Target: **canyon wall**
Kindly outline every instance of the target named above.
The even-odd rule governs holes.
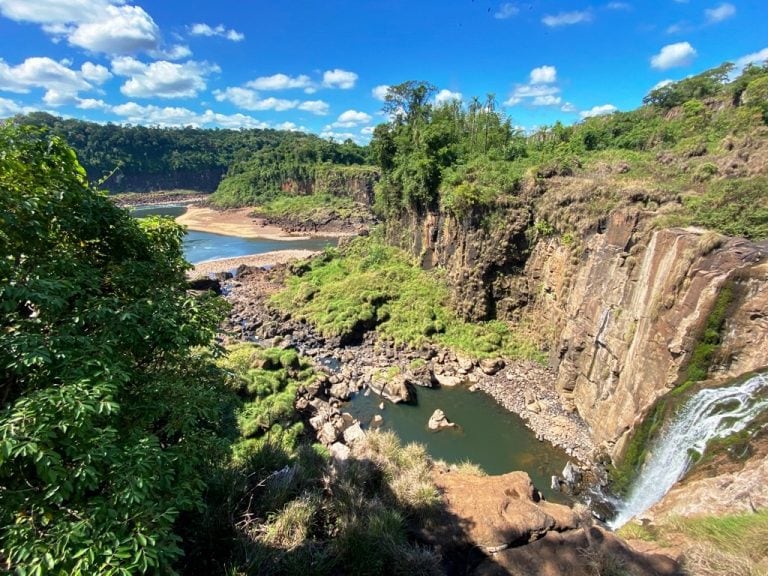
[[[633,428],[640,423],[656,400],[679,384],[722,289],[728,285],[727,317],[709,377],[724,380],[768,365],[768,246],[696,229],[656,229],[651,214],[638,207],[617,208],[584,236],[561,235],[538,238],[531,211],[522,205],[498,207],[493,214],[477,214],[462,221],[441,212],[407,217],[389,229],[390,240],[420,256],[425,267],[439,265],[445,268],[457,310],[468,319],[498,317],[514,321],[550,351],[551,366],[557,370],[557,388],[565,402],[580,414],[589,425],[595,441],[613,460],[619,459]]]

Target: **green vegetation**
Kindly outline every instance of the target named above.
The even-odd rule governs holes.
[[[0,554],[4,568],[20,574],[119,574],[168,571],[181,555],[176,523],[181,516],[203,506],[204,477],[225,451],[221,425],[226,409],[218,377],[206,357],[217,349],[212,342],[224,307],[219,299],[187,295],[180,227],[164,219],[135,220],[101,194],[91,190],[73,151],[58,138],[32,128],[0,124],[0,382]]]
[[[364,331],[375,329],[381,337],[415,346],[428,342],[435,342],[477,357],[501,355],[513,358],[535,358],[539,355],[534,347],[516,336],[504,323],[497,321],[478,323],[463,322],[447,305],[449,298],[448,289],[438,273],[428,273],[413,265],[402,251],[384,244],[375,237],[354,240],[341,253],[329,249],[323,256],[295,269],[297,273],[288,279],[286,289],[274,297],[273,301],[277,306],[313,323],[323,335],[349,341],[359,338]]]
[[[349,460],[332,466],[326,450],[315,443],[303,430],[298,414],[293,408],[298,387],[311,385],[315,374],[294,351],[260,348],[250,344],[238,344],[217,363],[228,375],[228,384],[240,400],[236,411],[239,433],[232,449],[232,454],[209,482],[206,512],[191,517],[185,531],[187,556],[184,572],[206,575],[225,567],[228,574],[306,574],[309,566],[315,575],[344,573],[370,575],[423,573],[440,574],[437,554],[410,541],[409,531],[428,523],[440,505],[440,497],[430,477],[432,465],[423,446],[412,444],[403,447],[393,433],[370,432],[353,446]]]
[[[640,203],[645,210],[656,210],[665,204],[663,224],[704,226],[722,233],[756,239],[767,238],[768,197],[764,193],[766,178],[759,173],[767,151],[753,143],[765,140],[768,113],[768,66],[750,66],[730,82],[731,65],[725,65],[652,91],[638,110],[589,118],[570,127],[557,123],[526,136],[512,129],[510,119],[496,108],[494,95],[474,100],[465,108],[457,101],[437,106],[428,103],[434,87],[424,82],[408,82],[392,87],[384,109],[394,118],[374,131],[370,154],[383,171],[375,199],[378,214],[393,216],[409,211],[443,208],[460,219],[526,198],[537,216],[562,234],[596,229],[600,220],[617,207]],[[733,173],[733,149],[739,146],[754,148],[754,170]]]
[[[761,510],[756,512],[718,516],[707,516],[691,518],[671,518],[655,524],[641,526],[633,523],[624,526],[617,532],[621,537],[629,539],[640,539],[657,543],[663,546],[673,543],[678,547],[682,547],[685,554],[684,566],[690,573],[705,576],[758,576],[768,571],[768,511]]]
[[[313,194],[304,196],[295,195],[280,195],[258,206],[255,211],[258,215],[274,218],[288,218],[318,221],[328,217],[333,214],[342,219],[351,217],[360,213],[361,209],[352,198],[343,196],[336,196],[324,194]]]
[[[213,192],[221,184],[217,200],[221,206],[248,205],[257,197],[280,190],[283,183],[289,180],[301,181],[312,175],[317,167],[328,163],[346,165],[366,163],[366,150],[350,141],[338,145],[309,134],[267,129],[232,130],[228,129],[166,128],[92,123],[73,119],[62,119],[43,112],[35,112],[13,118],[16,124],[44,127],[67,141],[76,151],[80,162],[93,182],[113,192],[136,192],[157,190],[188,189],[200,192]]]
[[[276,146],[262,148],[231,164],[225,177],[211,198],[211,202],[218,207],[232,207],[262,204],[278,197],[283,193],[296,194],[310,194],[314,192],[334,195],[347,194],[347,184],[353,179],[372,182],[376,175],[376,170],[366,166],[360,166],[366,162],[366,150],[349,141],[339,145],[304,134],[288,136]]]

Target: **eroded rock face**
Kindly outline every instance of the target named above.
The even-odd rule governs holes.
[[[712,233],[690,229],[644,230],[639,213],[614,212],[602,233],[587,237],[578,260],[568,255],[572,250],[553,240],[536,246],[525,272],[542,296],[531,309],[532,318],[549,327],[553,337],[552,362],[557,368],[557,388],[590,426],[594,441],[615,458],[620,456],[630,432],[657,399],[678,384],[683,370],[724,285],[734,290],[716,375],[725,379],[768,364],[768,319],[763,311],[768,303],[768,275],[765,249],[742,239],[714,238]]]

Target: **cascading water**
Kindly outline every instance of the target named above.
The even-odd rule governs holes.
[[[715,438],[722,438],[742,430],[758,415],[768,408],[768,394],[758,394],[764,389],[768,389],[768,373],[761,373],[751,377],[738,385],[721,388],[700,390],[685,403],[667,428],[656,441],[647,460],[624,503],[619,507],[618,514],[609,524],[613,529],[619,528],[634,516],[643,512],[660,500],[666,493],[685,473],[692,462],[691,450],[703,455],[708,442]]]

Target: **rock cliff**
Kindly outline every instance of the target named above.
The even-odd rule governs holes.
[[[557,389],[567,403],[585,419],[597,444],[614,460],[620,458],[632,430],[646,415],[656,400],[678,385],[724,286],[730,289],[727,318],[709,376],[722,380],[768,365],[768,246],[697,229],[657,228],[654,214],[634,205],[617,208],[582,235],[543,236],[534,225],[533,210],[522,204],[495,208],[495,215],[477,214],[462,221],[444,212],[405,216],[396,226],[389,225],[389,239],[419,255],[425,268],[438,265],[446,270],[456,307],[467,319],[497,317],[516,321],[550,351],[551,366],[557,370]]]

